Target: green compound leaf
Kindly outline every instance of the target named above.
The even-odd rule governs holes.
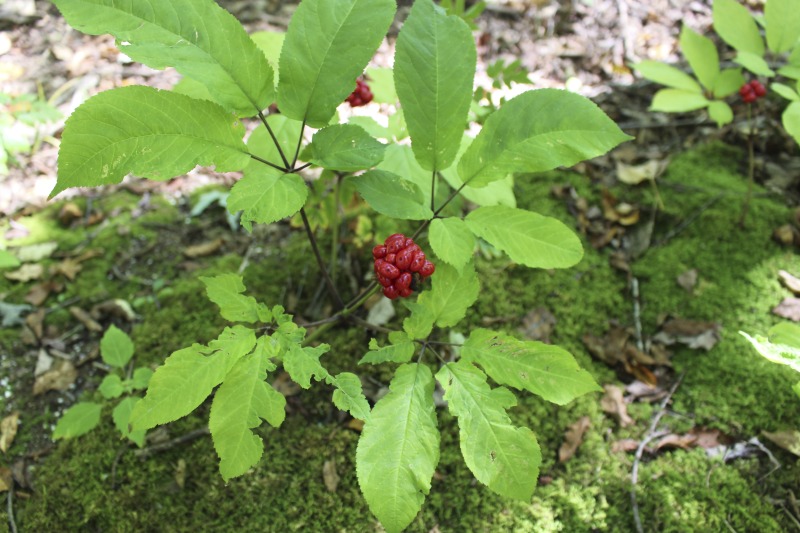
[[[714,89],[716,80],[720,73],[719,56],[715,45],[710,39],[691,30],[688,26],[684,25],[681,31],[679,42],[682,51],[688,62],[701,84],[708,90]]]
[[[473,255],[475,244],[475,237],[464,221],[458,218],[435,219],[431,222],[429,232],[429,241],[434,252],[441,259],[459,270],[470,261]]]
[[[297,8],[288,27],[280,58],[280,79],[278,87],[278,105],[282,113],[291,118],[304,121],[311,126],[317,128],[327,126],[336,109],[355,88],[356,78],[361,74],[381,42],[393,19],[396,8],[394,0],[304,0]]]
[[[463,183],[458,173],[457,164],[450,167],[440,172],[440,174],[454,190],[461,188],[460,195],[472,202],[480,206],[499,205],[506,205],[510,207],[516,207],[516,200],[513,189],[514,185],[513,176],[510,174],[503,179],[497,180],[479,188],[475,188],[468,185],[462,187]],[[474,139],[465,134],[462,139],[461,146],[456,156],[457,160],[461,158],[463,154],[470,145]]]
[[[422,168],[417,161],[410,146],[392,143],[387,146],[383,160],[377,167],[377,169],[387,171],[396,175],[402,179],[416,185],[421,192],[422,196],[422,206],[430,206],[431,202],[431,185],[432,173]]]
[[[646,60],[633,65],[632,68],[637,71],[640,75],[647,79],[665,86],[690,92],[697,93],[702,93],[702,88],[694,78],[679,69],[658,61]]]
[[[720,99],[724,98],[738,92],[738,91],[745,82],[745,81],[740,68],[735,68],[722,70],[717,78],[713,90],[714,97]]]
[[[435,377],[445,390],[444,398],[451,413],[458,418],[461,451],[467,465],[477,479],[502,496],[528,501],[531,497],[538,480],[539,466],[541,462],[541,452],[535,436],[531,430],[525,427],[515,427],[505,410],[516,405],[516,397],[504,386],[492,390],[486,381],[486,375],[469,363],[461,361],[444,365]]]
[[[710,103],[704,95],[680,89],[662,89],[655,94],[649,110],[653,111],[668,112],[686,112],[704,108]]]
[[[394,173],[383,170],[373,170],[363,174],[349,179],[363,199],[374,209],[380,213],[394,218],[414,220],[424,220],[432,218],[433,214],[429,207],[423,204],[424,196],[417,185],[400,177]]]
[[[216,393],[211,407],[209,426],[215,449],[220,459],[220,473],[226,482],[234,477],[240,476],[257,463],[263,454],[264,446],[262,439],[251,431],[265,420],[274,427],[279,427],[285,418],[285,397],[265,382],[266,376],[264,369],[263,358],[254,353],[239,360],[233,367]]]
[[[150,368],[141,367],[134,370],[131,385],[134,390],[143,390],[147,388],[149,384],[151,378],[154,373]]]
[[[182,95],[141,86],[128,86],[114,89],[97,94],[78,107],[66,122],[58,157],[58,179],[50,197],[70,187],[84,186],[88,187],[118,183],[129,173],[156,180],[165,180],[189,171],[197,165],[214,165],[219,172],[239,170],[246,166],[250,158],[242,139],[244,129],[231,115],[212,102],[197,100]]]
[[[279,70],[278,72],[280,54],[285,38],[285,32],[269,31],[258,31],[250,34],[250,37],[256,45],[263,53],[274,72],[274,81],[277,86],[279,79]]]
[[[427,309],[435,324],[440,327],[453,327],[466,316],[466,312],[477,299],[480,288],[477,275],[472,264],[465,265],[460,271],[448,264],[440,264],[431,278],[432,285],[431,290],[421,292],[415,305]]]
[[[63,438],[74,438],[85,434],[89,432],[97,426],[99,422],[102,408],[102,404],[87,402],[80,402],[75,404],[66,411],[57,423],[52,437],[54,441]]]
[[[403,363],[409,362],[413,356],[415,349],[414,343],[406,333],[401,331],[394,331],[389,334],[389,344],[381,348],[375,338],[371,339],[369,343],[370,350],[358,363],[359,365],[367,363],[374,364],[378,364],[386,362]]]
[[[301,177],[296,174],[276,174],[268,172],[248,173],[233,186],[227,201],[228,212],[235,213],[242,210],[241,223],[249,232],[252,228],[252,222],[269,224],[290,216],[298,212],[304,205],[308,195],[308,189]]]
[[[112,412],[112,418],[115,426],[122,436],[132,441],[140,448],[144,446],[146,430],[129,431],[129,423],[131,414],[135,406],[141,399],[133,396],[128,396],[118,403]]]
[[[98,389],[99,391],[105,399],[112,399],[117,398],[125,391],[121,378],[115,374],[109,374],[104,377]]]
[[[219,306],[221,316],[229,321],[252,323],[259,321],[258,311],[259,306],[255,298],[241,294],[247,290],[240,275],[229,273],[211,277],[199,277],[206,287],[207,296],[210,300]]]
[[[762,56],[746,51],[739,51],[733,61],[742,66],[749,71],[757,75],[772,77],[776,74],[769,66],[767,62]]]
[[[157,69],[173,66],[183,75],[201,82],[217,102],[241,116],[252,116],[272,103],[274,96],[273,71],[264,56],[235,17],[211,0],[141,0],[131,1],[109,0],[55,0],[54,2],[72,27],[89,34],[96,35],[111,33],[118,41],[121,51],[134,60]],[[195,110],[199,120],[205,121],[204,112]],[[150,125],[158,122],[142,119]],[[132,117],[140,116],[134,111]]]
[[[288,158],[293,155],[302,131],[302,123],[279,114],[273,114],[266,117],[266,121],[269,125],[279,144],[284,155]],[[259,126],[249,137],[247,143],[248,148],[251,153],[276,165],[284,166],[279,152],[266,127]],[[267,172],[279,175],[284,172],[252,159],[245,169],[244,174],[256,172]]]
[[[305,389],[309,389],[311,385],[311,379],[314,378],[318,381],[325,379],[329,374],[319,362],[320,356],[329,351],[330,346],[326,344],[322,344],[316,347],[302,347],[298,344],[294,343],[288,343],[288,349],[281,356],[283,360],[285,369],[289,374],[293,381]]]
[[[776,53],[783,53],[793,49],[797,43],[800,35],[800,10],[795,0],[769,0],[764,8],[764,13],[766,24],[766,38],[769,49]]]
[[[745,332],[739,331],[740,335],[746,338],[761,356],[772,362],[788,366],[794,370],[800,373],[800,345],[794,344],[796,340],[794,337],[798,333],[792,333],[788,344],[783,344],[777,339],[773,340],[759,335],[751,336]],[[786,342],[785,337],[783,342]]]
[[[106,331],[101,339],[100,346],[101,357],[105,363],[118,368],[124,367],[130,360],[134,352],[134,346],[129,336],[121,330],[112,324]]]
[[[758,56],[763,56],[765,51],[764,44],[755,20],[747,9],[736,0],[714,0],[712,12],[714,29],[725,42],[740,52],[749,52]]]
[[[329,383],[336,387],[333,393],[333,402],[336,407],[343,411],[347,411],[355,418],[365,421],[369,419],[370,411],[370,406],[363,392],[360,378],[355,374],[344,372],[328,379]]]
[[[315,134],[309,147],[311,154],[309,161],[326,169],[345,172],[352,172],[370,168],[378,164],[382,161],[386,146],[372,137],[361,127],[348,124],[337,124],[321,129]]]
[[[434,381],[429,368],[416,364],[407,364],[398,368],[390,385],[390,392],[375,404],[360,437],[356,453],[356,463],[358,482],[370,509],[389,533],[399,532],[409,525],[420,509],[424,500],[430,489],[432,477],[439,459],[439,446],[440,436],[437,425],[433,396]]]
[[[532,268],[566,268],[577,264],[583,256],[581,241],[574,232],[558,220],[520,209],[503,206],[480,207],[466,217],[466,223],[471,231],[508,255],[513,261]]]
[[[448,16],[430,0],[416,0],[413,5],[397,39],[394,66],[395,84],[411,138],[413,151],[420,165],[427,170],[443,170],[451,165],[458,150],[466,123],[472,96],[473,81],[476,67],[476,52],[472,33],[468,25],[456,16]]]
[[[458,171],[463,181],[474,187],[482,186],[516,172],[541,172],[561,166],[570,166],[583,160],[602,155],[622,142],[632,138],[621,131],[616,124],[591,101],[581,96],[563,90],[542,89],[525,92],[507,102],[487,119],[483,128],[459,162]]]
[[[716,122],[719,127],[720,127],[733,121],[733,110],[725,101],[710,101],[708,108],[709,117]]]
[[[580,368],[570,353],[556,346],[533,341],[522,341],[510,336],[484,329],[475,329],[463,346],[461,352],[462,360],[480,365],[489,376],[498,383],[534,393],[551,402],[563,405],[586,393],[601,390],[590,373]]]

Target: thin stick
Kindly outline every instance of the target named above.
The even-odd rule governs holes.
[[[206,426],[194,430],[188,433],[165,442],[160,443],[138,450],[134,450],[134,455],[140,458],[146,458],[156,453],[167,450],[184,443],[206,435],[210,434],[210,429]]]
[[[251,158],[269,166],[282,172],[287,173],[288,169],[275,164],[268,161],[260,157],[253,154],[249,154]]]
[[[259,110],[258,115],[260,119],[265,126],[277,149],[286,169],[292,168],[294,166],[289,164],[288,160],[284,154],[279,142],[272,129],[268,123],[265,116]],[[302,137],[302,131],[301,134]]]
[[[644,347],[642,337],[642,329],[640,311],[640,298],[638,278],[632,276],[631,283],[631,288],[633,299],[633,306],[635,330],[636,343],[638,350],[644,352]]]
[[[7,500],[7,509],[9,526],[12,533],[18,533],[17,525],[15,521],[13,505],[14,485],[14,481],[12,477],[10,485],[8,489]]]
[[[333,282],[326,268],[317,245],[316,240],[311,229],[305,210],[301,207],[300,213],[310,242],[319,267],[323,275],[325,281],[328,286],[330,292],[340,309],[344,309],[346,307]]]

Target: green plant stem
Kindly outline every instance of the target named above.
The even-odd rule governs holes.
[[[332,316],[321,321],[303,325],[303,327],[313,327],[319,325],[319,327],[305,338],[302,345],[307,345],[312,342],[335,325],[340,320],[348,318],[351,314],[362,306],[377,290],[377,284],[372,284],[370,290],[365,290],[359,298]]]
[[[259,109],[258,115],[260,119],[265,126],[271,138],[277,149],[284,164],[286,169],[291,169],[294,165],[290,165],[288,160],[285,155],[279,142],[272,129],[268,123],[263,113]],[[301,132],[301,139],[302,137],[302,130]]]
[[[334,185],[334,203],[335,219],[332,224],[333,231],[332,232],[329,269],[331,277],[335,285],[337,266],[337,256],[339,240],[341,219],[341,209],[339,191],[340,193],[341,174],[337,173]]]
[[[434,211],[435,207],[435,186],[437,174],[435,167],[432,172],[431,187],[431,211]]]
[[[300,213],[306,232],[319,267],[322,273],[329,290],[337,305],[341,309],[345,309],[345,305],[334,284],[328,272],[320,253],[319,249],[304,208],[300,208]]]
[[[434,211],[433,216],[430,220],[425,220],[415,232],[411,238],[416,239],[423,230],[430,224],[432,220],[436,218],[443,209],[460,193],[470,180],[466,181],[459,188],[452,192],[439,208]]]
[[[754,168],[755,164],[754,157],[754,133],[755,127],[752,118],[751,104],[747,104],[747,116],[750,127],[747,139],[748,153],[748,187],[741,214],[738,225],[743,228],[745,226],[745,222],[749,209],[749,207],[753,193],[754,183]]]
[[[297,173],[311,166],[313,164],[311,163],[305,163],[305,164],[299,167],[291,169],[290,172],[291,173]]]
[[[300,133],[295,152],[292,163],[290,167],[293,171],[298,159],[303,137],[306,124],[306,120],[304,118],[300,129]]]
[[[289,172],[289,169],[280,166],[270,162],[253,154],[249,154],[251,158],[269,166],[278,170],[285,173]]]

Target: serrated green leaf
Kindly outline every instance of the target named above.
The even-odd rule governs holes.
[[[367,67],[366,72],[367,82],[373,95],[373,102],[389,104],[397,104],[398,98],[395,88],[393,68],[383,67]]]
[[[458,418],[461,451],[467,465],[477,479],[502,496],[529,501],[538,480],[539,466],[541,462],[541,452],[535,436],[531,430],[525,427],[515,427],[505,410],[517,404],[516,399],[510,391],[502,387],[491,389],[487,383],[485,374],[470,364],[462,361],[444,365],[437,374],[436,378],[445,390],[444,398],[448,403],[448,410]]]
[[[132,376],[132,380],[131,385],[134,390],[143,390],[147,388],[151,379],[153,375],[153,371],[149,368],[144,367],[140,367],[135,369]]]
[[[113,324],[105,331],[100,343],[100,351],[102,359],[105,363],[114,367],[121,368],[125,366],[130,360],[134,352],[134,346],[129,336]]]
[[[691,30],[688,26],[684,25],[682,28],[679,40],[681,50],[701,84],[708,90],[712,90],[720,73],[719,56],[715,45],[710,39]]]
[[[274,82],[276,86],[279,81],[279,60],[282,47],[285,40],[285,32],[281,31],[258,31],[250,34],[251,38],[256,45],[263,53],[274,72]]]
[[[378,123],[374,118],[366,116],[355,115],[348,119],[348,123],[362,128],[370,135],[374,137],[388,140],[391,139],[391,135],[387,128]]]
[[[454,190],[461,188],[460,195],[479,206],[504,205],[511,207],[516,207],[516,199],[514,193],[514,180],[511,174],[502,179],[494,181],[482,187],[478,188],[472,187],[468,185],[462,187],[463,183],[458,173],[457,164],[450,167],[440,172],[440,174]],[[464,153],[474,139],[465,134],[462,140],[461,147],[456,157],[457,160],[461,158]]]
[[[686,112],[704,108],[710,103],[703,94],[677,89],[662,89],[655,93],[653,100],[649,109],[652,111],[671,112]]]
[[[363,364],[367,363],[374,364],[378,364],[386,362],[405,363],[410,361],[415,351],[414,343],[405,332],[399,331],[394,331],[389,334],[389,344],[381,348],[375,338],[371,339],[369,343],[370,350],[357,364]]]
[[[428,206],[423,204],[424,196],[417,185],[400,177],[394,173],[383,170],[373,170],[349,179],[364,200],[379,213],[395,218],[414,220],[423,220],[433,218],[433,213]]]
[[[13,268],[17,267],[21,264],[15,255],[5,250],[0,250],[0,269],[5,268]]]
[[[746,51],[739,51],[733,61],[742,66],[749,71],[757,75],[770,77],[775,75],[775,73],[763,57]]]
[[[114,34],[122,53],[157,70],[172,66],[182,74],[204,84],[217,102],[242,116],[252,116],[269,105],[274,99],[273,71],[263,55],[250,38],[242,26],[229,12],[210,0],[138,0],[134,1],[104,0],[53,0],[71,26],[91,35]],[[205,122],[204,113],[197,109],[198,120]],[[131,116],[142,118],[134,111]],[[146,121],[150,125],[158,122]]]
[[[103,379],[98,389],[104,398],[111,399],[119,397],[124,391],[124,387],[120,376],[113,374],[107,374]]]
[[[309,161],[326,169],[347,172],[352,172],[370,168],[380,163],[383,157],[386,146],[372,137],[361,127],[349,124],[337,124],[320,129],[315,135],[309,147],[311,154]]]
[[[720,72],[720,74],[717,78],[713,90],[714,97],[720,99],[727,97],[738,92],[738,91],[745,82],[745,80],[740,68],[736,68],[732,69],[726,69]]]
[[[764,7],[764,13],[766,25],[766,36],[767,44],[770,50],[776,53],[783,53],[793,49],[797,42],[800,35],[800,12],[796,0],[769,0]]]
[[[394,0],[303,0],[295,11],[289,24],[280,59],[280,79],[278,87],[278,105],[282,113],[291,118],[305,121],[308,125],[318,128],[326,126],[337,108],[353,90],[356,79],[363,71],[384,37],[393,19],[396,6]]]
[[[787,107],[782,114],[782,123],[787,132],[791,135],[798,144],[800,144],[800,102],[792,102]]]
[[[781,96],[786,99],[792,101],[796,101],[800,100],[800,95],[793,89],[790,86],[776,82],[770,84],[769,88],[773,90]]]
[[[250,231],[252,222],[267,224],[273,223],[296,213],[303,207],[308,195],[308,189],[301,177],[296,174],[286,174],[278,175],[264,172],[246,175],[233,186],[227,204],[229,212],[233,213],[242,210],[242,225]]]
[[[432,331],[436,319],[431,308],[412,301],[403,301],[403,305],[408,308],[411,313],[403,322],[403,328],[409,337],[416,339],[424,339],[428,337]]]
[[[231,115],[212,102],[197,100],[176,93],[139,86],[129,86],[114,89],[97,94],[78,107],[66,122],[58,155],[58,179],[50,197],[70,187],[88,187],[118,183],[129,173],[156,180],[165,180],[187,172],[197,165],[205,166],[214,165],[218,172],[240,170],[248,164],[250,157],[242,140],[244,129]]]
[[[508,255],[513,261],[532,268],[566,268],[577,264],[583,256],[581,241],[574,232],[558,220],[528,211],[504,206],[480,207],[467,216],[465,221],[471,231]]]
[[[708,111],[710,118],[716,122],[719,127],[720,127],[733,121],[733,111],[727,103],[723,101],[715,101],[717,100],[709,102]]]
[[[206,292],[209,299],[219,306],[221,316],[230,322],[240,322],[253,323],[259,321],[258,312],[258,303],[253,297],[242,294],[246,289],[241,276],[233,273],[228,273],[210,277],[199,277],[200,281],[206,286]]]
[[[214,445],[220,460],[220,473],[226,482],[234,477],[240,476],[257,463],[263,454],[264,446],[262,439],[251,431],[265,420],[274,427],[279,427],[285,418],[285,398],[265,381],[266,377],[262,359],[256,354],[251,354],[239,360],[226,377],[214,397],[209,418],[209,427]]]
[[[343,411],[347,411],[355,418],[366,421],[369,419],[370,411],[370,406],[363,392],[360,378],[354,374],[346,372],[338,374],[334,377],[329,378],[330,383],[336,387],[333,393],[333,402],[336,407]]]
[[[772,362],[788,366],[794,370],[800,373],[800,348],[792,345],[786,344],[773,343],[766,337],[759,335],[751,336],[745,332],[739,331],[740,335],[746,338],[761,356]]]
[[[144,446],[146,430],[129,431],[129,423],[131,415],[135,406],[141,399],[134,396],[128,396],[118,403],[112,412],[112,419],[116,427],[123,437],[127,438],[136,444],[140,448]]]
[[[102,404],[87,402],[79,402],[70,407],[62,416],[58,421],[52,436],[53,440],[57,440],[61,438],[74,438],[86,434],[96,427],[99,422],[102,408]]]
[[[583,160],[602,155],[622,142],[631,138],[620,130],[616,124],[591,101],[581,96],[566,91],[553,89],[540,89],[526,92],[506,102],[500,109],[489,116],[479,134],[459,161],[458,170],[463,182],[476,188],[504,178],[510,173],[546,171],[561,166],[570,166]]]
[[[765,50],[763,41],[761,37],[755,20],[747,9],[736,0],[714,0],[712,11],[714,29],[725,42],[740,52],[750,52],[759,56],[763,56]]]
[[[702,93],[702,88],[693,77],[680,70],[665,63],[650,60],[646,60],[632,65],[632,68],[645,78],[652,81],[672,88],[700,94]]]
[[[478,298],[480,287],[477,275],[472,264],[468,262],[460,271],[449,265],[445,264],[438,265],[435,272],[431,278],[431,290],[421,292],[415,305],[421,306],[429,310],[435,324],[440,327],[453,327],[466,316],[466,312]]]
[[[507,335],[480,328],[473,331],[462,347],[461,354],[462,360],[480,365],[489,376],[498,383],[534,393],[551,402],[563,405],[586,393],[601,390],[590,373],[580,368],[570,353],[556,346],[533,341],[523,341]]]
[[[377,167],[377,169],[387,171],[396,175],[404,180],[416,184],[422,195],[421,205],[426,206],[430,206],[431,202],[431,185],[432,173],[422,168],[417,161],[410,146],[397,144],[392,143],[388,145],[384,155],[384,159]]]
[[[475,244],[475,237],[464,221],[459,218],[435,219],[431,222],[429,232],[429,241],[432,248],[438,257],[459,270],[470,261],[473,255]]]
[[[256,344],[255,332],[251,329],[242,325],[237,325],[232,327],[226,327],[217,338],[208,343],[208,347],[203,352],[210,354],[217,351],[228,360],[228,372],[235,362],[243,356],[251,352]]]
[[[433,400],[434,381],[429,368],[416,364],[407,364],[398,368],[390,385],[390,392],[376,403],[372,410],[369,420],[365,421],[356,452],[356,466],[359,485],[370,509],[389,533],[398,532],[408,526],[417,514],[430,489],[432,477],[439,459],[439,443],[440,439]]]
[[[394,76],[396,88],[412,142],[412,148],[418,162],[425,170],[443,170],[451,165],[459,147],[466,123],[471,100],[476,64],[476,52],[472,33],[465,22],[454,16],[448,16],[430,0],[416,0],[413,5],[397,39],[394,64]]]
[[[299,344],[291,343],[288,348],[281,356],[283,360],[285,370],[288,372],[293,381],[305,389],[310,388],[312,377],[319,381],[325,379],[328,375],[328,373],[319,361],[320,356],[329,351],[330,346],[326,344],[322,344],[316,347],[301,347]]]

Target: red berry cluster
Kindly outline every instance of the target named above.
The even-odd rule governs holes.
[[[378,282],[383,286],[383,294],[391,300],[401,297],[408,297],[413,293],[412,284],[415,275],[426,278],[432,275],[435,270],[434,264],[427,260],[425,254],[413,240],[402,234],[394,234],[387,238],[384,244],[373,247],[374,267]]]
[[[373,100],[373,95],[368,85],[362,80],[358,78],[355,90],[350,94],[346,100],[352,107],[356,107],[363,106],[369,103]]]
[[[757,80],[753,80],[745,84],[740,88],[739,93],[743,101],[749,104],[755,102],[759,98],[765,96],[767,92],[766,88]]]

